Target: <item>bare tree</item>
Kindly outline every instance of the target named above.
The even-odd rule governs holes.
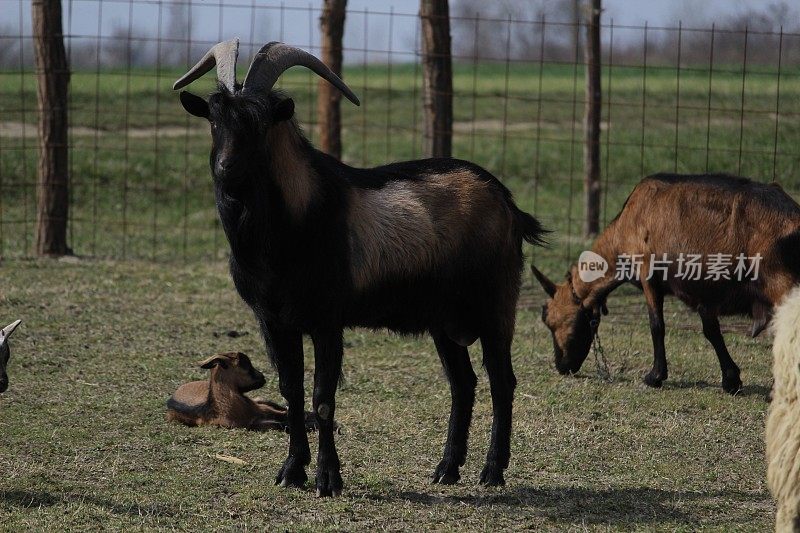
[[[452,100],[452,72],[451,43],[448,0],[421,0],[420,11],[423,45],[423,70],[425,127],[423,152],[430,157],[450,157],[452,149],[452,123],[453,119]]]
[[[539,58],[542,27],[540,23],[543,19],[557,25],[547,31],[544,54],[544,59],[548,61],[573,61],[575,57],[575,35],[566,25],[573,26],[575,18],[575,0],[507,0],[500,2],[488,2],[484,0],[459,0],[454,4],[452,22],[454,54],[458,57],[472,57],[476,50],[479,59],[504,60],[508,52],[511,59],[534,60]],[[479,31],[476,37],[475,20],[476,16],[480,18]],[[506,50],[507,40],[510,44],[510,49]],[[579,32],[582,27],[576,26]],[[506,37],[510,34],[510,41]]]
[[[340,160],[342,151],[341,136],[341,113],[340,104],[342,93],[325,80],[320,79],[318,83],[318,92],[317,103],[321,149]],[[324,0],[323,10],[320,19],[320,25],[322,37],[322,61],[335,73],[341,77],[342,65],[342,44],[347,0]]]
[[[190,16],[190,5],[182,0],[172,0],[169,9],[169,18],[166,33],[166,37],[170,40],[166,48],[167,52],[164,55],[164,60],[167,64],[178,65],[184,65],[188,63],[190,58],[187,57],[189,46],[186,44],[192,34],[193,36],[194,22]]]
[[[153,53],[152,38],[147,37],[145,31],[139,28],[133,28],[129,25],[121,24],[115,24],[111,31],[110,42],[103,49],[106,64],[112,67],[120,67],[143,66],[155,64],[155,54]]]
[[[15,66],[21,68],[20,62],[19,45],[19,39],[13,38],[9,36],[21,34],[21,30],[17,29],[10,25],[4,24],[0,26],[0,35],[5,36],[0,41],[0,67],[7,68]],[[5,38],[6,35],[10,38]]]
[[[70,74],[65,51],[62,24],[61,0],[32,0],[32,20],[37,81],[39,128],[39,152],[37,198],[36,249],[38,255],[64,255],[70,252],[66,243],[69,198],[68,183],[68,89]]]

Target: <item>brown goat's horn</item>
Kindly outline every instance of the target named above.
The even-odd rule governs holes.
[[[0,340],[5,341],[11,334],[17,328],[21,322],[21,320],[16,320],[1,330],[0,331]]]
[[[229,91],[234,92],[236,82],[235,73],[236,62],[238,57],[239,39],[235,38],[230,40],[218,43],[209,50],[198,63],[173,84],[173,90],[177,90],[186,86],[208,72],[216,65],[218,79]]]
[[[243,86],[243,90],[252,91],[270,91],[282,73],[293,66],[305,66],[329,82],[342,92],[348,99],[356,105],[360,105],[359,99],[340,78],[321,61],[304,50],[278,42],[270,42],[262,47],[255,56],[247,73]]]
[[[547,294],[551,297],[553,297],[556,291],[557,286],[531,263],[531,269],[534,275],[541,285]]]

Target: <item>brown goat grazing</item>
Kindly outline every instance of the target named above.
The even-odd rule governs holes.
[[[229,428],[244,428],[252,430],[287,429],[287,408],[269,401],[249,398],[244,393],[260,388],[264,385],[265,379],[262,373],[253,367],[247,355],[240,353],[231,352],[212,356],[201,362],[199,367],[212,370],[209,381],[195,381],[181,385],[167,402],[167,420],[179,422],[189,426],[201,426],[208,425]],[[314,429],[313,418],[308,414],[306,418],[307,429]]]
[[[643,379],[648,386],[659,387],[668,376],[664,342],[663,300],[665,295],[673,294],[700,315],[704,334],[716,351],[722,372],[722,388],[733,395],[741,388],[740,370],[728,354],[717,317],[727,315],[745,315],[753,318],[752,336],[756,336],[767,326],[774,308],[800,277],[800,206],[776,184],[759,184],[745,178],[722,175],[684,175],[658,174],[643,179],[629,196],[622,210],[597,239],[591,250],[607,262],[608,268],[593,281],[584,281],[588,276],[574,264],[567,274],[565,282],[557,285],[532,266],[533,272],[550,298],[543,309],[542,319],[552,332],[556,367],[561,374],[577,373],[588,354],[602,314],[606,314],[605,299],[618,286],[628,281],[642,289],[647,304],[654,350],[654,367]],[[639,276],[625,276],[631,272],[623,260],[633,257],[639,257]],[[707,270],[688,276],[688,257]],[[745,277],[736,272],[746,257],[746,268],[758,267]]]

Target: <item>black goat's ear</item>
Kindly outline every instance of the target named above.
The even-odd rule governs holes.
[[[202,98],[186,91],[182,91],[180,94],[180,100],[182,105],[187,112],[192,115],[195,116],[208,119],[210,115],[208,103]]]
[[[294,114],[295,105],[293,99],[287,98],[277,104],[273,113],[273,120],[275,123],[282,122],[288,120],[292,118]]]
[[[220,366],[223,368],[227,368],[227,363],[224,357],[218,355],[214,355],[198,363],[199,367],[203,369],[210,369],[216,366]]]

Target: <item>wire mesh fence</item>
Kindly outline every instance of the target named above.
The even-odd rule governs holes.
[[[278,3],[144,0],[64,0],[64,32],[72,72],[70,88],[70,176],[69,243],[75,254],[125,259],[188,260],[224,257],[228,249],[216,217],[208,163],[210,141],[207,123],[185,115],[170,84],[216,41],[240,36],[242,64],[266,41],[281,40],[319,54],[318,6],[290,7]],[[724,172],[749,176],[760,181],[776,180],[794,195],[800,186],[800,32],[780,30],[620,25],[602,20],[602,223],[612,219],[639,178],[654,172]],[[454,44],[454,95],[453,155],[483,165],[509,186],[520,204],[555,231],[550,256],[569,259],[585,244],[581,236],[584,64],[573,39],[577,23],[540,18],[520,19],[459,14],[452,17]],[[343,102],[343,160],[359,167],[422,156],[422,81],[418,18],[416,12],[347,10],[344,79],[363,101],[360,109]],[[28,2],[19,0],[16,26],[0,25],[0,256],[15,257],[33,256],[37,168],[36,78],[33,64]],[[283,76],[278,86],[295,98],[298,119],[313,143],[316,133],[316,76],[294,68]],[[211,74],[190,89],[204,95],[215,88]],[[197,29],[197,20],[214,21],[217,35]]]

